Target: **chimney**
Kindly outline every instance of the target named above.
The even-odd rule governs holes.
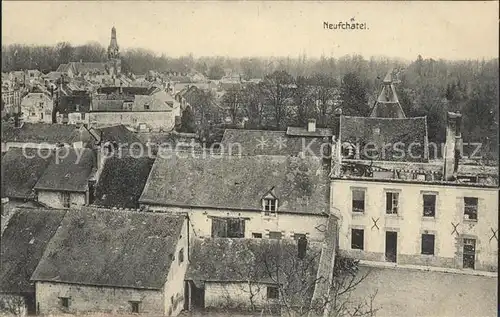
[[[120,86],[119,90],[120,94],[123,94],[123,90],[122,83],[120,80]]]
[[[461,121],[462,115],[458,112],[454,113],[452,112],[448,112],[447,115],[446,136],[444,152],[444,174],[445,180],[452,180],[454,177],[458,169],[458,161],[460,157],[461,151],[462,142],[461,131]]]
[[[316,132],[316,120],[314,119],[309,119],[308,122],[307,131],[310,132]]]
[[[307,245],[307,239],[303,236],[301,236],[298,240],[298,258],[300,259],[304,259],[306,255]]]

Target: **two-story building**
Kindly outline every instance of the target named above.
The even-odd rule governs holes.
[[[39,92],[41,93],[29,93],[23,98],[21,102],[21,106],[22,120],[26,122],[31,122],[52,123],[52,113],[54,108],[54,104],[51,96],[45,93]]]
[[[313,156],[302,158],[290,156],[259,156],[211,155],[204,152],[195,155],[191,152],[158,153],[139,201],[140,205],[152,211],[188,212],[195,232],[198,237],[208,237],[294,239],[304,236],[309,239],[319,241],[323,240],[329,212],[329,187],[328,172],[321,159]]]
[[[331,183],[331,209],[339,218],[339,246],[341,251],[362,260],[393,262],[399,264],[423,265],[461,269],[470,269],[498,271],[498,167],[476,166],[465,165],[460,157],[461,134],[460,129],[460,114],[448,113],[445,145],[428,144],[426,118],[406,118],[398,104],[396,96],[388,99],[389,109],[380,99],[373,116],[368,118],[340,116],[338,134],[333,149]],[[435,146],[443,146],[444,159],[429,159]]]

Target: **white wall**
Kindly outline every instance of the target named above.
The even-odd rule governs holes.
[[[196,237],[211,237],[212,222],[211,217],[240,217],[250,219],[245,222],[245,238],[251,238],[253,233],[262,233],[264,239],[270,231],[281,231],[284,238],[293,238],[294,233],[306,234],[309,240],[322,241],[324,237],[324,232],[320,231],[326,228],[328,217],[320,215],[311,215],[280,213],[275,217],[269,217],[260,212],[254,211],[235,211],[212,209],[168,207],[143,204],[151,210],[188,213],[195,233]]]
[[[63,203],[62,197],[62,193],[57,191],[37,190],[37,200],[42,203],[52,208],[64,208]],[[70,195],[70,207],[73,208],[85,205],[87,202],[87,193],[71,192]]]
[[[225,283],[217,282],[205,282],[205,307],[208,308],[212,307],[215,308],[226,308],[242,307],[251,308],[251,299],[256,308],[265,306],[274,303],[278,300],[267,300],[267,285],[258,283],[253,284],[249,284],[245,282],[230,282]]]
[[[463,237],[472,237],[476,239],[476,269],[491,270],[497,270],[498,242],[493,236],[492,230],[498,230],[498,190],[489,188],[436,185],[426,184],[379,182],[367,182],[347,180],[334,180],[331,185],[331,203],[332,211],[340,216],[339,225],[339,247],[357,257],[383,262],[385,250],[385,231],[398,231],[398,263],[418,264],[462,268]],[[478,221],[464,220],[463,197],[475,197],[479,198]],[[399,211],[398,216],[385,214],[386,203],[385,192],[386,188],[400,191],[399,198]],[[436,214],[434,218],[423,217],[423,200],[422,196],[424,192],[433,192],[437,193],[436,204]],[[352,213],[352,187],[357,188],[365,188],[365,213]],[[435,235],[435,255],[421,255],[421,234],[427,232]],[[351,228],[364,229],[364,251],[355,250],[351,249]],[[458,234],[453,232],[453,224],[457,226]],[[376,219],[379,229],[373,225]]]
[[[121,124],[135,128],[138,128],[139,123],[144,123],[155,131],[162,129],[165,131],[170,131],[174,128],[175,122],[175,113],[172,111],[166,111],[146,112],[148,111],[134,112],[129,111],[127,112],[94,112],[88,114],[90,124],[97,127],[105,125],[116,124]]]

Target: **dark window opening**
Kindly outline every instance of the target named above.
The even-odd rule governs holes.
[[[435,217],[436,197],[435,195],[423,195],[423,205],[424,203],[423,210],[423,216],[426,217]]]
[[[131,301],[130,303],[131,307],[131,312],[134,313],[139,313],[139,306],[140,302]]]
[[[262,238],[262,233],[252,233],[252,238]]]
[[[477,220],[478,204],[478,198],[470,197],[464,197],[464,215],[465,219],[473,220]]]
[[[269,231],[269,238],[272,239],[281,239],[282,237],[282,233],[280,232],[275,232],[271,231],[270,233]]]
[[[396,214],[398,213],[399,197],[399,193],[393,192],[387,192],[386,195],[386,213],[389,214]]]
[[[182,248],[179,252],[178,259],[179,263],[183,263],[184,259],[184,252],[182,251],[184,251]]]
[[[279,291],[278,287],[268,286],[267,289],[267,299],[278,299],[279,297]]]
[[[352,195],[352,211],[355,212],[364,212],[365,210],[365,191],[361,190],[353,190]]]
[[[60,297],[60,304],[62,308],[67,309],[68,309],[70,305],[70,301],[69,297]]]
[[[244,238],[245,228],[245,220],[237,218],[217,218],[215,216],[212,220],[212,237],[231,238]]]
[[[70,206],[70,193],[66,192],[63,192],[62,195],[62,203],[64,208],[69,208]]]
[[[351,247],[352,249],[356,249],[363,250],[364,248],[364,230],[362,229],[352,229],[351,240]]]
[[[430,255],[434,255],[435,241],[435,236],[432,234],[422,234],[421,249],[421,253],[423,254]]]

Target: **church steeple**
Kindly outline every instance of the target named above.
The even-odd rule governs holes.
[[[370,117],[400,118],[404,118],[406,117],[401,105],[398,99],[394,85],[395,83],[399,83],[399,80],[394,80],[395,74],[397,78],[397,73],[392,69],[388,71],[388,72],[385,78],[384,78],[381,92],[371,112]]]
[[[115,29],[114,25],[111,30],[111,35],[110,44],[108,48],[108,58],[111,59],[115,59],[119,57],[119,47],[117,43],[116,29]]]

